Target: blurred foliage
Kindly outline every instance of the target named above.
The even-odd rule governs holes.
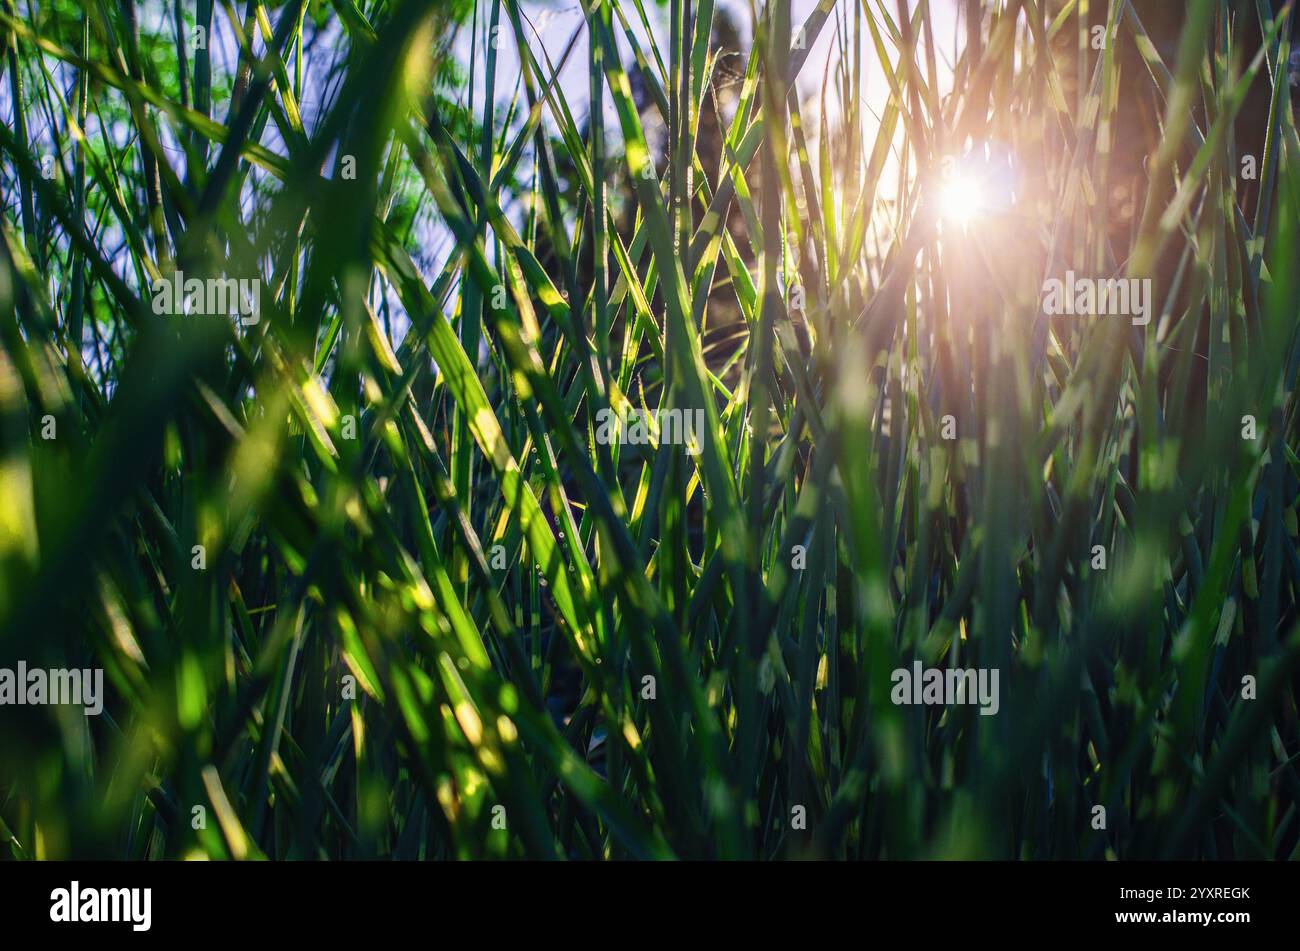
[[[540,33],[520,0],[102,3],[0,1],[0,188],[0,666],[103,667],[108,691],[101,717],[68,706],[0,706],[0,831],[13,858],[721,857],[1294,858],[1300,854],[1296,381],[1300,154],[1288,81],[1290,6],[1191,0],[1169,35],[1147,32],[1149,4],[962,0],[954,62],[946,63],[932,3],[825,0],[800,25],[786,0],[764,4],[748,30],[710,0],[603,0]],[[1065,274],[1153,279],[1153,321],[1044,316],[1041,283]],[[891,703],[891,671],[917,662],[1000,672],[1000,711]],[[154,313],[152,287],[172,274],[259,280],[261,320]],[[598,442],[598,413],[632,407],[703,410],[702,451]],[[965,225],[944,214],[946,158],[988,199]],[[875,115],[860,62],[878,63],[889,91]],[[815,92],[803,99],[794,78],[819,68]]]

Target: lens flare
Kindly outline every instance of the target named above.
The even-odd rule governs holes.
[[[988,203],[984,183],[977,177],[961,170],[954,170],[943,179],[939,194],[939,214],[945,222],[965,229],[988,208]]]

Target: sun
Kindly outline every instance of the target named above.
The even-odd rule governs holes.
[[[964,170],[951,168],[945,175],[941,183],[938,198],[938,213],[943,220],[964,230],[980,215],[987,209],[988,205],[984,183],[977,177]]]

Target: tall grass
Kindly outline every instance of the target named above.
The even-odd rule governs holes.
[[[601,0],[562,49],[540,43],[519,0],[148,4],[4,0],[0,24],[6,55],[0,149],[0,665],[104,667],[110,688],[102,717],[67,707],[0,707],[0,829],[14,858],[105,857],[1293,858],[1300,854],[1296,381],[1300,149],[1288,89],[1290,6],[1189,0],[1176,45],[1148,36],[1137,2],[962,1],[960,43],[935,36],[936,1],[825,0],[800,24],[785,0],[755,10],[748,52],[723,49],[714,0]],[[1041,284],[1066,273],[1154,280],[1153,321],[1044,315]],[[259,322],[154,313],[151,287],[174,272],[261,280]],[[894,704],[891,672],[917,662],[1000,672],[1001,709]],[[657,437],[643,446],[598,440],[600,414],[629,408],[703,410],[699,454]],[[941,199],[950,170],[996,180],[974,218],[959,223]],[[867,63],[878,62],[889,89],[878,115],[870,110]],[[1250,94],[1265,100],[1264,122],[1245,119]],[[811,97],[795,79],[820,66]]]

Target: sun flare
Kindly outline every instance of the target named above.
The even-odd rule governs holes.
[[[987,200],[983,183],[974,176],[956,169],[945,177],[940,190],[938,211],[943,220],[964,229],[987,208]]]

